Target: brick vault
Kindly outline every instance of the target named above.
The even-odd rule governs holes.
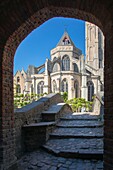
[[[58,1],[52,0],[23,0],[25,1],[17,0],[5,0],[0,2],[0,110],[0,168],[5,170],[10,168],[12,170],[16,162],[15,149],[15,126],[13,106],[13,61],[15,52],[18,46],[25,37],[33,30],[49,19],[58,16],[75,18],[85,20],[93,23],[99,26],[103,32],[105,36],[105,112],[104,137],[104,169],[112,170],[113,168],[113,113],[112,115],[113,109],[113,59],[112,61],[113,53],[113,47],[112,49],[113,41],[113,0],[106,1],[100,0],[56,0]]]

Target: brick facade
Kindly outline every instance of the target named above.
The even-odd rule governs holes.
[[[55,1],[49,0],[31,0],[33,1],[23,0],[25,1],[17,0],[13,1],[9,0],[5,0],[0,2],[0,8],[1,12],[0,17],[0,168],[5,170],[12,166],[11,170],[15,168],[13,166],[16,161],[15,154],[15,137],[14,124],[13,97],[13,59],[16,49],[21,42],[30,32],[49,19],[56,16],[69,17],[73,18],[82,19],[91,22],[99,26],[102,30],[105,36],[105,108],[104,145],[104,169],[112,170],[113,168],[113,122],[113,89],[113,62],[112,58],[113,54],[113,17],[112,13],[113,9],[113,0],[107,1],[98,0],[100,1],[86,0],[59,0]]]

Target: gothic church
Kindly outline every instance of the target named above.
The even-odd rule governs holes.
[[[84,98],[87,100],[91,101],[93,95],[98,93],[104,91],[104,76],[103,78],[104,70],[104,38],[103,34],[99,28],[93,24],[86,22],[85,25],[85,42],[86,56],[84,57],[81,50],[76,47],[68,33],[66,30],[58,43],[55,48],[50,51],[50,53],[51,59],[46,59],[45,63],[42,65],[38,67],[29,65],[27,72],[25,72],[22,68],[22,71],[17,71],[17,72],[14,77],[14,83],[17,87],[15,93],[20,93],[24,94],[29,93],[41,94],[48,93],[57,93],[62,92],[60,93],[67,92],[68,94],[68,99],[70,99],[80,97]],[[42,72],[40,71],[43,70]]]

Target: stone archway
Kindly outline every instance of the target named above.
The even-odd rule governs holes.
[[[23,39],[33,30],[49,19],[58,16],[68,17],[80,19],[89,21],[97,25],[101,28],[104,33],[105,37],[105,129],[104,144],[105,148],[104,157],[104,169],[113,169],[113,135],[112,137],[113,130],[112,126],[113,122],[113,118],[112,114],[113,108],[113,102],[112,104],[113,98],[113,70],[111,57],[113,56],[113,50],[112,46],[113,42],[113,21],[112,10],[113,2],[108,2],[104,3],[102,0],[98,1],[88,0],[75,0],[77,1],[70,0],[62,1],[58,0],[56,1],[48,0],[42,1],[44,0],[32,0],[32,2],[25,0],[26,1],[17,0],[13,1],[7,0],[2,1],[4,2],[0,2],[1,13],[0,20],[0,81],[0,104],[1,108],[0,113],[0,165],[1,169],[7,169],[16,163],[15,152],[14,136],[15,138],[14,129],[14,122],[13,99],[13,59],[16,49]]]

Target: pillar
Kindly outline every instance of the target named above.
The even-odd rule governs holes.
[[[88,75],[84,74],[82,76],[82,81],[81,94],[81,98],[83,98],[87,100],[88,100],[88,94],[87,81],[87,76]]]

